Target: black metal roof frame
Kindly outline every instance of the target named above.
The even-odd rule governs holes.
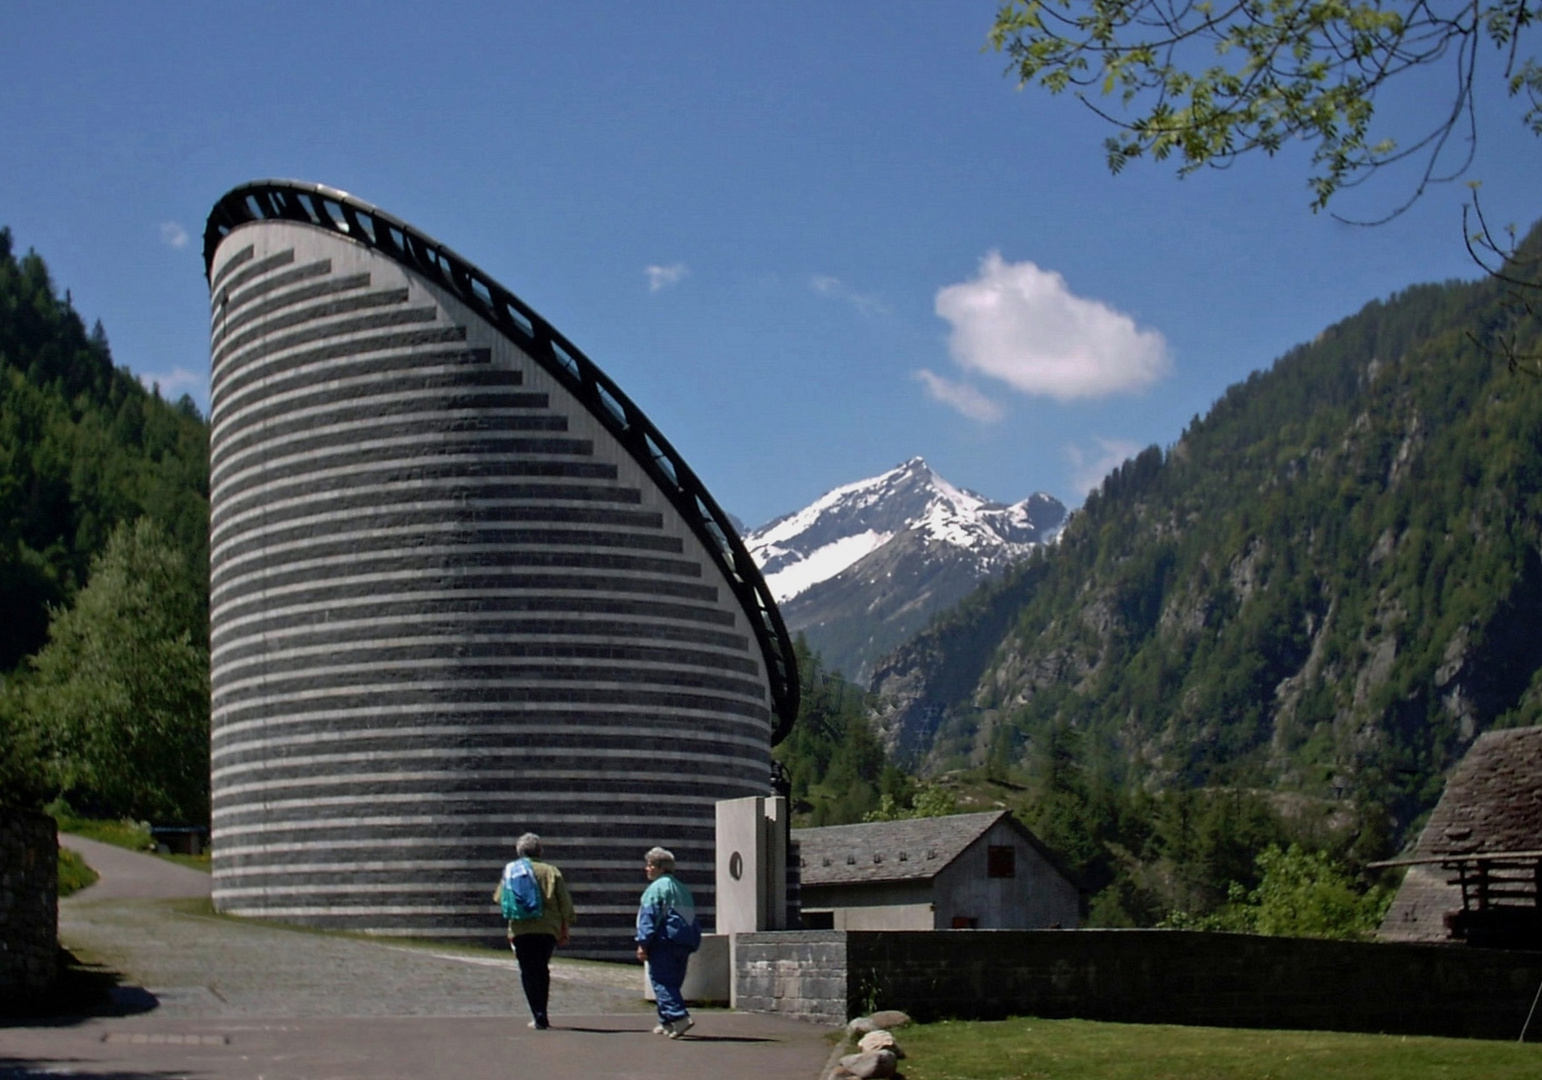
[[[793,644],[765,581],[728,518],[689,467],[647,417],[603,371],[524,302],[468,260],[394,216],[337,189],[309,182],[270,179],[241,184],[222,197],[210,211],[204,234],[205,277],[212,277],[214,252],[229,233],[247,223],[271,220],[290,221],[329,230],[381,253],[447,289],[522,349],[582,402],[664,492],[720,568],[748,617],[764,658],[775,717],[773,746],[790,732],[798,710],[800,688]]]

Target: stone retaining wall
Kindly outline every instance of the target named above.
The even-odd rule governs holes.
[[[47,815],[28,811],[0,812],[0,1009],[21,998],[50,990],[57,978],[57,844],[55,820]]]
[[[1354,1031],[1516,1039],[1542,979],[1542,954],[1426,945],[1353,943],[1177,931],[1083,930],[1053,931],[809,932],[740,936],[735,976],[741,1007],[836,1023],[875,1008],[901,1008],[920,1020],[1031,1015],[1127,1022]],[[1542,1041],[1542,1024],[1534,1023],[1527,1039]]]
[[[785,931],[735,935],[733,947],[733,1007],[755,1012],[770,1012],[832,1025],[845,1023],[850,1014],[847,972],[847,933],[834,931]]]

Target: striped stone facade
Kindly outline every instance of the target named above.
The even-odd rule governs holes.
[[[503,928],[489,895],[519,833],[537,831],[569,882],[580,914],[571,952],[600,958],[627,955],[646,848],[671,846],[711,925],[715,801],[768,793],[774,718],[763,651],[719,564],[654,479],[582,401],[455,291],[333,228],[266,219],[238,225],[211,246],[211,634],[214,905],[226,913],[339,929],[438,939],[501,940]]]

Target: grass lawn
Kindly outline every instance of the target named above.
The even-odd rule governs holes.
[[[158,853],[153,850],[153,842],[148,825],[128,820],[108,820],[81,818],[57,808],[49,808],[56,820],[60,831],[142,853],[155,854],[162,859],[205,872],[211,870],[211,859],[208,853],[196,856]]]
[[[1018,1018],[997,1022],[946,1022],[902,1028],[895,1034],[908,1056],[900,1065],[907,1080],[1416,1080],[1535,1080],[1542,1075],[1542,1044],[1420,1037],[1103,1023],[1087,1021]]]
[[[53,815],[60,831],[81,836],[85,838],[139,852],[148,852],[153,845],[148,825],[127,820],[106,820],[82,818],[66,812],[53,811]]]
[[[64,898],[98,881],[99,875],[84,862],[80,855],[75,852],[64,848],[59,848],[58,859],[57,894],[59,898]]]

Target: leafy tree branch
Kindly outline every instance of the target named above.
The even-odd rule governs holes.
[[[1105,142],[1109,167],[1116,173],[1135,158],[1178,159],[1180,176],[1206,166],[1224,168],[1251,151],[1272,155],[1292,141],[1311,145],[1313,210],[1323,209],[1340,190],[1356,186],[1389,164],[1423,158],[1414,192],[1387,217],[1405,210],[1430,184],[1455,180],[1470,164],[1478,130],[1473,93],[1480,70],[1496,69],[1511,95],[1525,103],[1523,122],[1534,134],[1542,133],[1542,66],[1521,51],[1521,38],[1542,12],[1536,0],[1234,0],[1007,0],[998,10],[988,41],[1008,56],[1021,86],[1037,83],[1056,95],[1069,90],[1117,130]],[[1452,87],[1449,106],[1431,119],[1424,133],[1405,144],[1373,133],[1378,95],[1412,72],[1445,67]]]
[[[1489,327],[1482,336],[1468,330],[1467,337],[1485,351],[1503,358],[1511,372],[1542,377],[1542,352],[1522,341],[1521,328],[1534,323],[1542,296],[1542,255],[1535,244],[1524,246],[1517,241],[1518,229],[1512,224],[1496,232],[1484,215],[1478,195],[1478,185],[1474,182],[1472,202],[1463,206],[1463,233],[1469,255],[1504,291],[1504,314],[1497,326]]]

